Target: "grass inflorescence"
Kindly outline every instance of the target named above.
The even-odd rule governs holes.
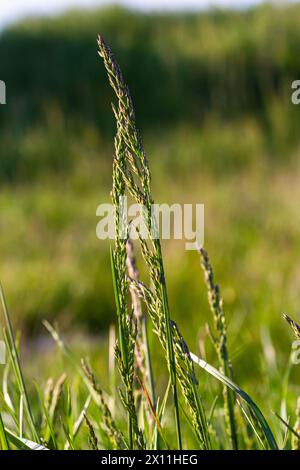
[[[181,332],[182,320],[175,322],[171,316],[161,243],[153,228],[151,178],[148,160],[137,128],[133,103],[127,86],[115,58],[100,35],[98,39],[99,54],[102,59],[117,100],[112,109],[116,120],[115,150],[113,164],[112,201],[115,207],[115,243],[111,250],[111,264],[116,310],[117,338],[113,348],[119,376],[113,376],[103,387],[86,359],[79,361],[70,350],[56,328],[45,321],[45,326],[72,368],[74,380],[71,384],[69,374],[64,373],[57,378],[49,378],[43,390],[37,384],[34,392],[28,393],[21,365],[19,343],[13,332],[2,287],[0,293],[5,326],[4,335],[8,352],[8,360],[3,372],[3,386],[0,395],[0,444],[2,449],[64,449],[89,448],[93,450],[106,449],[144,449],[197,448],[205,450],[226,448],[237,449],[278,449],[281,429],[274,434],[262,411],[250,396],[235,383],[228,345],[228,331],[224,307],[219,288],[215,282],[213,270],[206,249],[198,248],[204,275],[212,317],[212,326],[208,327],[218,363],[218,369],[191,351]],[[140,277],[129,224],[120,232],[118,227],[124,227],[121,200],[126,194],[144,207],[143,218],[148,231],[148,242],[139,235],[136,245],[144,265]],[[300,409],[298,400],[294,425],[290,426],[281,416],[281,424],[285,422],[284,448],[300,449]],[[167,377],[155,376],[151,346],[156,336],[165,362]],[[221,384],[224,398],[220,404],[217,396],[211,397],[207,390],[207,383],[204,379],[204,373]],[[299,338],[299,326],[286,316],[295,334]],[[113,366],[111,374],[115,374]]]

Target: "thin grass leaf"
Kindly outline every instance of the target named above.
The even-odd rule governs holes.
[[[8,380],[11,364],[11,362],[10,361],[6,361],[3,374],[2,385],[3,394],[5,401],[11,410],[13,413],[14,411],[14,407],[9,393]]]
[[[288,363],[285,369],[285,370],[282,381],[281,396],[281,403],[280,405],[281,415],[286,421],[287,417],[287,398],[289,385],[289,381],[293,365],[292,358],[292,353],[289,357]]]
[[[9,441],[19,450],[50,450],[40,444],[30,440],[22,438],[20,438],[10,431],[10,430],[6,429],[6,431]]]
[[[264,438],[262,438],[261,433],[260,433],[258,428],[257,428],[255,420],[252,415],[251,410],[246,410],[246,408],[244,407],[242,402],[238,400],[239,405],[242,412],[246,420],[250,426],[254,433],[261,446],[264,450],[267,450],[267,446],[265,445]]]
[[[20,438],[23,438],[23,408],[24,410],[23,403],[23,397],[21,394],[20,398],[19,413],[19,434]]]
[[[9,450],[9,446],[7,437],[2,418],[1,413],[0,414],[0,442],[2,450]]]
[[[292,426],[281,417],[278,413],[274,412],[274,414],[288,430],[299,440],[300,440],[300,434],[298,434]]]
[[[298,435],[300,432],[300,397],[298,397],[296,408],[296,413],[295,411],[296,417],[296,421],[293,429]],[[297,439],[295,435],[293,435],[292,438],[292,446],[293,450],[300,450],[300,439]]]
[[[91,401],[91,395],[88,395],[88,397],[81,411],[77,420],[75,421],[73,429],[72,439],[73,443],[82,425],[84,419],[84,415],[85,415],[87,411]],[[64,450],[68,450],[70,445],[68,441],[68,439],[66,443],[65,442]]]
[[[38,385],[39,384],[35,384],[38,395],[41,408],[43,412],[43,416],[45,417],[48,427],[46,431],[45,439],[49,445],[50,438],[51,436],[51,447],[53,447],[56,451],[58,447],[56,436],[52,420],[44,404],[44,402],[42,394]]]
[[[208,415],[207,422],[208,426],[212,423],[213,417],[216,407],[217,402],[219,398],[219,396],[216,396],[214,399],[214,400]]]
[[[22,371],[18,354],[16,346],[12,327],[9,314],[4,292],[0,282],[0,302],[1,304],[7,332],[7,338],[9,346],[8,351],[9,351],[16,377],[20,392],[23,397],[24,401],[24,406],[26,410],[28,422],[33,436],[38,443],[40,440],[34,419],[29,400]]]
[[[2,392],[0,392],[0,398],[1,404],[4,410],[10,417],[13,421],[15,425],[16,429],[20,428],[19,427],[19,419],[15,412],[12,410],[11,409],[5,400]]]
[[[300,437],[298,434],[289,423],[285,420],[278,414],[275,412],[274,414],[280,421],[283,425],[285,429],[285,432],[283,442],[281,449],[284,450],[286,446],[288,440],[289,432],[291,432],[294,438],[298,440],[300,443]]]
[[[171,380],[169,379],[167,387],[165,391],[163,400],[162,401],[162,402],[160,406],[160,400],[158,396],[157,405],[157,414],[159,422],[162,423],[162,422],[165,412],[171,388]],[[153,437],[152,448],[156,450],[159,448],[159,435],[158,430],[156,425],[153,433]],[[169,449],[169,445],[167,448]]]
[[[61,426],[65,435],[65,436],[67,440],[68,446],[71,450],[75,450],[73,440],[71,435],[62,419],[63,418],[60,418]]]
[[[247,393],[240,388],[235,383],[212,366],[194,354],[190,353],[192,360],[203,369],[211,375],[218,379],[222,383],[228,387],[244,400],[259,423],[262,431],[271,450],[278,450],[278,446],[271,430],[265,418],[259,408]]]
[[[137,375],[137,379],[142,389],[152,415],[154,419],[155,424],[156,422],[157,429],[166,447],[169,448],[167,443],[164,437],[164,435],[162,427],[156,412],[152,403],[148,392],[146,388]]]

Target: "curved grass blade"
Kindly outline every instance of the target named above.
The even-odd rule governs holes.
[[[13,433],[7,429],[6,428],[6,433],[10,442],[19,450],[50,450],[45,447],[33,441],[22,438],[20,438]]]
[[[251,412],[258,422],[260,426],[264,436],[271,450],[278,450],[278,446],[276,441],[270,428],[264,416],[259,408],[247,393],[245,392],[232,381],[227,377],[225,376],[212,366],[194,354],[190,353],[191,358],[194,362],[211,375],[213,376],[232,390],[243,400],[245,401],[251,411]]]

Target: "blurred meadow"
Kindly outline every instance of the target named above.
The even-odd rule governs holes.
[[[300,301],[300,132],[300,108],[291,103],[291,82],[300,78],[300,4],[277,8],[265,5],[244,11],[214,11],[199,13],[137,13],[116,6],[91,12],[73,11],[54,18],[28,19],[7,28],[0,33],[0,78],[7,84],[7,105],[0,108],[0,274],[11,311],[14,327],[21,330],[29,374],[43,382],[50,373],[58,373],[57,361],[46,339],[42,320],[55,321],[71,343],[85,355],[103,347],[103,353],[93,359],[102,365],[98,374],[105,380],[107,366],[106,353],[108,328],[116,320],[109,256],[109,243],[96,239],[96,208],[101,203],[110,201],[114,122],[110,106],[113,96],[107,82],[103,66],[97,55],[96,37],[100,31],[117,57],[134,99],[137,117],[152,170],[153,193],[156,202],[205,203],[205,241],[223,297],[228,321],[229,348],[240,385],[253,393],[260,404],[269,399],[273,409],[280,406],[282,379],[290,353],[292,336],[281,315],[285,312],[299,319]],[[183,242],[167,241],[163,248],[172,317],[177,321],[191,349],[214,362],[214,356],[206,336],[205,323],[211,318],[198,253],[185,251]],[[299,390],[300,366],[293,369],[289,398],[292,408]]]

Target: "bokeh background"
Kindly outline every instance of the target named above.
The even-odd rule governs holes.
[[[300,160],[300,107],[291,104],[291,82],[300,78],[300,4],[286,2],[280,5],[265,4],[233,9],[210,8],[174,11],[146,11],[111,5],[98,9],[65,12],[51,17],[35,17],[13,21],[14,13],[2,19],[0,37],[0,78],[7,84],[7,104],[0,109],[0,274],[7,296],[14,324],[31,345],[31,354],[44,331],[41,320],[57,321],[65,335],[87,337],[86,348],[105,337],[115,316],[108,244],[96,239],[96,206],[110,200],[112,155],[115,126],[110,105],[113,98],[102,63],[97,55],[96,38],[100,31],[112,48],[121,66],[133,96],[137,117],[151,165],[155,202],[205,203],[205,243],[222,289],[229,326],[229,345],[239,383],[251,389],[267,380],[267,371],[273,370],[272,380],[280,382],[291,349],[291,334],[281,315],[284,311],[299,320],[300,298]],[[172,315],[178,322],[192,349],[204,353],[205,324],[210,318],[206,291],[197,253],[185,251],[183,242],[168,241],[163,246]]]

